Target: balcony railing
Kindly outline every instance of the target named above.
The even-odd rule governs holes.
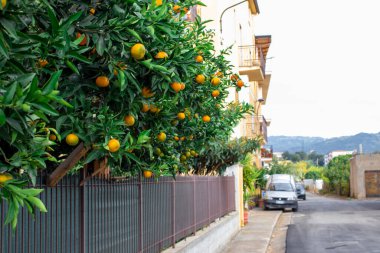
[[[266,63],[262,50],[260,46],[248,45],[244,46],[239,46],[239,67],[253,67],[257,66],[261,68],[263,75],[265,75],[265,63]]]

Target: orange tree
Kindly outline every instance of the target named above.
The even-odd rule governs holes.
[[[113,174],[136,175],[143,171],[149,171],[156,175],[173,175],[209,165],[204,160],[210,147],[217,145],[221,147],[226,143],[234,126],[246,113],[252,112],[252,107],[246,104],[225,104],[229,87],[241,88],[236,77],[230,79],[232,65],[224,58],[229,51],[216,52],[213,45],[213,33],[205,29],[205,23],[198,18],[193,22],[186,21],[185,15],[189,7],[202,2],[187,0],[175,4],[168,1],[133,0],[85,1],[53,0],[30,1],[26,0],[2,1],[0,28],[0,174],[0,197],[10,203],[6,222],[16,226],[19,207],[26,205],[31,213],[36,206],[42,211],[47,211],[37,196],[41,190],[24,188],[28,180],[35,185],[38,169],[53,170],[77,148],[83,146],[86,155],[79,164],[90,164],[96,160],[105,160]]]

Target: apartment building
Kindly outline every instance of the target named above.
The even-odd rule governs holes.
[[[201,16],[202,20],[214,20],[207,24],[209,29],[215,30],[215,46],[217,50],[224,49],[232,45],[232,53],[229,59],[235,67],[235,72],[239,74],[241,78],[245,83],[246,87],[244,87],[237,93],[235,89],[231,89],[228,99],[230,101],[248,102],[256,107],[254,115],[247,115],[245,119],[236,127],[234,137],[260,138],[262,147],[256,154],[256,166],[261,167],[272,160],[272,154],[264,147],[267,142],[267,129],[270,125],[270,121],[263,114],[263,108],[266,104],[270,83],[271,75],[266,68],[267,55],[271,44],[271,35],[259,35],[255,34],[255,16],[260,14],[259,6],[256,0],[239,1],[225,0],[204,0],[206,7],[197,7],[196,12]]]

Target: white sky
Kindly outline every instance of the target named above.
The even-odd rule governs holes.
[[[272,75],[267,102],[263,109],[265,117],[272,119],[271,125],[268,129],[269,135],[284,135],[332,137],[356,134],[360,132],[377,133],[380,129],[380,0],[258,0],[260,15],[255,18],[255,35],[272,34],[272,44],[267,57],[275,57],[268,61],[268,68],[272,71]]]

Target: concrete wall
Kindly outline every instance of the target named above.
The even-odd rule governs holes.
[[[238,212],[234,212],[229,215],[216,222],[213,223],[208,227],[203,230],[197,232],[195,236],[191,236],[180,242],[176,244],[175,248],[170,248],[162,252],[165,253],[215,253],[222,252],[223,250],[240,229],[239,222],[240,218]]]
[[[350,193],[351,197],[361,199],[366,197],[365,180],[365,171],[380,170],[380,154],[361,154],[359,155],[355,155],[350,161]]]
[[[244,226],[244,209],[243,188],[243,169],[241,165],[240,164],[236,164],[227,168],[224,174],[226,176],[230,176],[234,175],[235,177],[235,210],[239,212],[240,218],[240,226]]]

